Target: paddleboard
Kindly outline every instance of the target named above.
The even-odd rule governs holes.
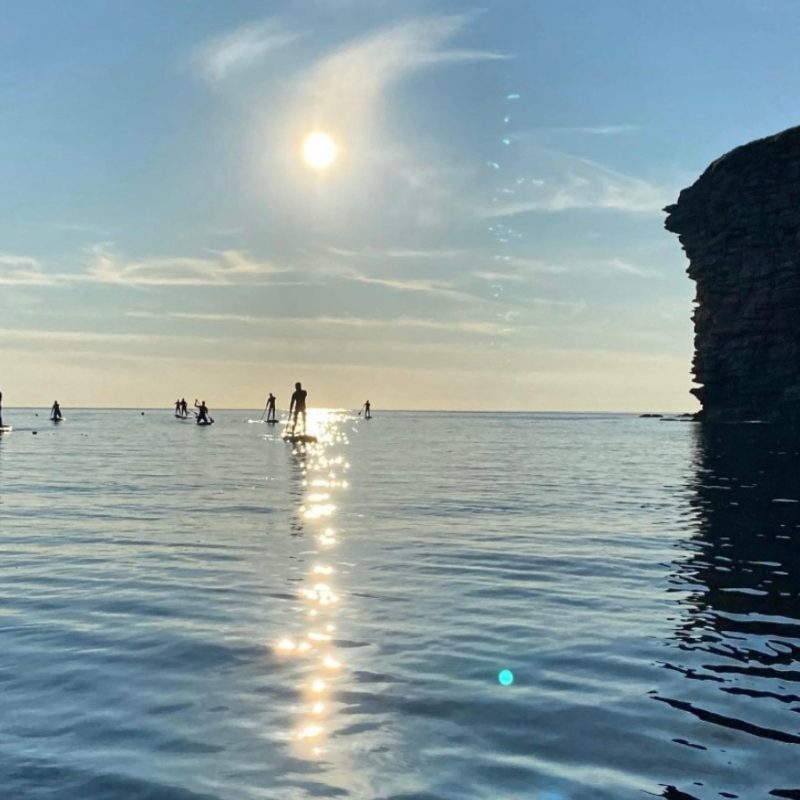
[[[5,426],[0,426],[0,434],[5,433],[11,432],[13,430],[13,426],[9,425],[3,425]]]
[[[287,435],[282,438],[286,441],[293,443],[317,443],[318,441],[317,437],[310,435]]]
[[[65,421],[66,418],[62,416],[63,417],[57,418],[50,418],[50,420],[54,423],[59,423]]]
[[[265,420],[266,424],[276,424],[280,421],[276,420]]]
[[[213,424],[213,420],[207,421],[203,421],[197,420],[196,424],[199,426],[206,426],[211,425]]]

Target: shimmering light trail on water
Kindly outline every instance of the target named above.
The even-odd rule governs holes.
[[[215,412],[216,425],[203,430],[160,412],[75,412],[57,429],[28,412],[3,409],[14,431],[0,440],[0,787],[12,799],[297,800],[324,797],[382,800],[608,800],[793,797],[800,788],[800,547],[800,443],[755,427],[714,429],[613,415],[376,414],[369,424],[344,411],[310,415],[309,428],[319,443],[292,446],[253,412]]]
[[[308,660],[307,673],[300,686],[302,698],[301,718],[293,737],[301,756],[319,758],[325,756],[326,719],[335,700],[331,692],[331,680],[341,672],[343,664],[334,643],[336,613],[340,599],[340,591],[334,588],[333,579],[336,569],[328,562],[313,561],[298,594],[302,604],[298,609],[305,630],[299,643],[285,637],[278,641],[275,651],[290,656],[302,656]],[[340,542],[329,525],[336,509],[332,499],[335,493],[348,487],[339,475],[349,467],[342,456],[331,455],[330,450],[336,446],[343,448],[347,446],[347,437],[342,428],[348,416],[341,413],[316,411],[310,415],[309,428],[319,440],[316,444],[298,444],[293,446],[292,456],[301,466],[304,490],[303,501],[298,508],[298,522],[319,546],[314,556],[320,556],[322,549],[328,550]]]

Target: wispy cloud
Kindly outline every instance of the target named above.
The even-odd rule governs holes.
[[[651,269],[622,258],[615,257],[602,261],[600,266],[608,269],[613,272],[636,276],[639,277],[655,279],[663,279],[663,274]]]
[[[509,185],[500,187],[492,203],[477,210],[479,216],[486,218],[499,218],[534,212],[558,212],[577,209],[606,209],[638,214],[660,214],[665,202],[674,195],[674,191],[609,168],[588,159],[561,154],[545,153],[549,160],[548,168],[552,174],[538,183],[510,181]]]
[[[524,277],[516,273],[489,271],[476,271],[471,274],[480,279],[491,282],[519,282],[524,281]]]
[[[205,78],[212,83],[217,83],[234,74],[254,66],[262,61],[269,53],[285,48],[294,43],[304,36],[304,32],[289,30],[278,21],[270,19],[242,26],[209,41],[200,46],[194,53],[194,60]]]
[[[125,344],[144,343],[155,341],[170,341],[177,338],[172,335],[106,332],[100,332],[77,330],[14,329],[5,328],[0,330],[0,332],[4,341],[15,340],[27,343],[42,341],[54,341],[73,344],[98,344],[121,343]]]
[[[47,274],[38,260],[31,257],[0,253],[0,285],[17,285],[40,286],[51,285],[54,281],[53,276]]]
[[[288,272],[268,262],[254,260],[239,250],[225,250],[204,258],[192,257],[160,257],[140,259],[126,259],[111,251],[107,245],[96,245],[91,250],[91,260],[84,279],[97,282],[129,286],[220,286],[242,284],[265,284],[268,276]]]
[[[543,129],[549,131],[563,133],[577,133],[598,136],[613,136],[638,132],[641,128],[637,125],[625,124],[618,124],[616,125],[574,126],[555,127]]]
[[[147,311],[130,311],[125,313],[125,317],[161,319],[165,317],[181,320],[224,324],[231,323],[265,327],[276,326],[283,328],[290,324],[294,329],[299,326],[319,328],[325,326],[380,329],[413,328],[453,332],[496,335],[510,332],[507,324],[482,321],[456,320],[439,320],[410,317],[339,317],[333,316],[293,317],[271,316],[267,317],[229,313],[212,313],[168,312],[163,314]]]
[[[435,260],[449,260],[463,256],[465,251],[451,248],[431,249],[378,248],[349,249],[336,247],[329,247],[328,252],[334,255],[350,258],[379,259]]]
[[[422,293],[462,300],[475,300],[473,296],[456,288],[452,282],[430,279],[422,279],[387,277],[383,278],[363,275],[356,273],[351,273],[344,276],[350,280],[359,283],[380,286],[398,291]]]
[[[493,260],[502,265],[502,269],[512,269],[518,274],[523,276],[527,274],[550,274],[552,275],[569,273],[569,268],[566,266],[536,259],[523,257],[495,255]]]
[[[375,108],[375,103],[389,87],[417,71],[448,64],[504,59],[505,55],[494,51],[453,47],[449,44],[473,18],[473,14],[421,17],[385,28],[348,42],[332,53],[325,56],[310,68],[303,82],[306,94],[320,123],[355,129],[367,124]]]

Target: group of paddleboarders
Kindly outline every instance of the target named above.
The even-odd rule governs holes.
[[[292,421],[290,435],[295,435],[298,421],[302,417],[302,432],[306,433],[307,410],[306,406],[308,392],[303,388],[301,383],[297,382],[291,397],[289,408],[289,417]],[[175,417],[187,418],[190,413],[194,413],[198,424],[212,424],[214,421],[204,400],[200,402],[195,398],[194,405],[197,411],[189,411],[187,402],[184,397],[174,402]],[[266,422],[277,423],[276,406],[277,400],[274,394],[270,391],[262,419],[266,413]],[[56,423],[64,419],[59,403],[55,400],[50,410],[50,419]],[[371,405],[368,399],[359,412],[360,416],[363,410],[366,419],[371,419]],[[2,393],[0,390],[0,428],[3,427],[2,416]]]
[[[302,429],[305,434],[307,414],[306,404],[307,400],[307,390],[303,389],[302,384],[297,382],[290,400],[289,411],[289,416],[292,421],[290,435],[294,435],[299,417],[302,417]],[[277,423],[276,406],[277,400],[274,394],[270,392],[266,402],[265,410],[262,414],[262,420],[266,414],[266,423]],[[360,417],[363,410],[365,419],[371,419],[371,402],[367,399],[358,413]]]
[[[215,421],[210,415],[205,400],[199,402],[196,398],[194,402],[194,407],[198,411],[190,411],[187,402],[184,397],[175,401],[174,406],[174,416],[181,419],[189,418],[190,414],[194,414],[198,425],[211,424]]]
[[[306,427],[306,410],[307,390],[303,389],[301,382],[295,383],[295,389],[291,397],[289,408],[289,416],[292,421],[290,435],[294,436],[297,425],[298,419],[302,415],[302,429],[305,434]],[[277,399],[274,394],[270,392],[266,402],[265,410],[262,414],[262,420],[266,414],[266,423],[277,423],[276,410]]]

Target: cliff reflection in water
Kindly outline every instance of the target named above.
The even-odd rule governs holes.
[[[677,564],[673,582],[677,590],[687,593],[682,605],[684,611],[672,642],[682,654],[663,666],[680,672],[689,680],[681,684],[681,696],[655,698],[688,713],[705,723],[748,734],[745,745],[767,755],[772,763],[796,757],[792,745],[800,744],[800,552],[797,545],[800,534],[800,435],[768,426],[754,425],[696,426],[696,457],[691,504],[696,532],[687,545],[693,553]],[[708,746],[732,741],[708,728],[702,738]],[[718,694],[707,690],[716,683]]]

